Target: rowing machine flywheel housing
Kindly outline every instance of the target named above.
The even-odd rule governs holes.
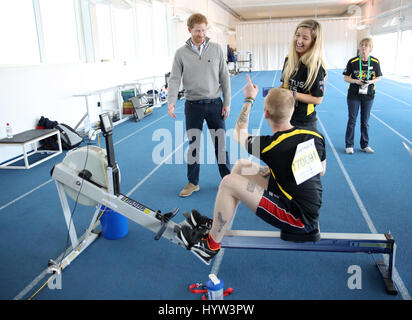
[[[66,155],[62,162],[66,166],[74,170],[79,178],[79,184],[83,183],[82,179],[79,175],[80,172],[90,172],[91,174],[89,180],[107,189],[105,174],[108,163],[106,150],[95,146],[86,146],[76,149],[70,150]],[[95,206],[99,204],[96,201],[89,198],[75,190],[65,185],[64,184],[64,189],[67,195],[72,199],[83,205],[90,206]],[[102,157],[103,159],[103,165],[102,162]]]

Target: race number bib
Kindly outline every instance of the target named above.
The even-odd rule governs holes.
[[[315,146],[314,139],[313,139],[300,143],[297,147],[294,158],[292,164],[292,171],[294,175],[297,185],[302,183],[320,173],[323,169],[318,153]]]

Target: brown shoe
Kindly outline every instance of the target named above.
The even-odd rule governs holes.
[[[179,194],[180,197],[186,197],[190,196],[193,192],[199,191],[200,189],[198,185],[195,185],[189,182],[181,191]]]

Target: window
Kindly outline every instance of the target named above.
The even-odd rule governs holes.
[[[114,59],[113,52],[112,22],[111,16],[110,9],[109,5],[99,4],[95,4],[95,15],[96,21],[95,25],[96,29],[94,33],[96,37],[95,38],[95,53],[97,61],[105,61]]]
[[[408,31],[403,31],[401,34],[401,42],[399,50],[400,57],[399,58],[399,70],[400,75],[410,77],[412,78],[412,30],[406,30]]]
[[[120,60],[124,60],[135,59],[136,54],[135,45],[135,26],[133,16],[133,9],[114,9],[115,33],[115,55],[116,59]]]
[[[379,59],[383,75],[397,74],[396,70],[397,66],[396,67],[397,47],[397,34],[395,31],[394,33],[390,33],[373,36],[373,50],[371,55]]]
[[[40,12],[43,35],[44,43],[44,62],[70,62],[79,61],[79,50],[75,11],[73,0],[62,0],[58,1],[52,0],[39,0]],[[21,17],[19,16],[19,21],[22,21]]]
[[[154,57],[168,57],[168,49],[167,22],[166,11],[165,4],[161,3],[157,1],[153,1],[153,21],[156,21],[153,25],[153,37],[154,41],[153,43]]]
[[[139,50],[138,55],[140,59],[146,59],[148,60],[152,58],[152,50],[153,52],[152,43],[152,11],[150,6],[142,3],[136,3],[137,24],[138,36],[137,35],[138,41],[138,46]]]
[[[373,37],[374,47],[372,54],[380,60],[383,75],[411,77],[412,73],[412,29],[400,32],[396,32],[378,35]]]
[[[21,0],[17,1],[13,0],[1,0],[0,5],[0,64],[32,64],[40,62],[40,58],[35,19],[32,0]]]

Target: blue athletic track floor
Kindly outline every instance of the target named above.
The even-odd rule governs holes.
[[[395,278],[399,292],[397,296],[388,296],[373,258],[382,258],[366,254],[225,249],[220,262],[207,266],[191,253],[164,239],[154,242],[154,234],[129,220],[127,237],[110,241],[101,236],[62,272],[62,288],[52,290],[46,285],[32,298],[36,300],[95,300],[99,299],[152,300],[199,300],[202,295],[190,293],[189,284],[206,281],[210,272],[215,272],[234,293],[225,300],[410,300],[412,290],[412,217],[412,157],[405,146],[412,148],[412,85],[384,79],[376,85],[377,89],[370,120],[370,146],[375,149],[375,154],[365,154],[359,150],[359,118],[355,138],[355,155],[345,155],[344,139],[347,117],[346,91],[348,85],[343,81],[342,70],[329,70],[325,94],[322,104],[316,107],[318,114],[318,128],[325,136],[327,151],[327,171],[323,179],[323,204],[320,214],[321,232],[363,233],[393,233],[397,246]],[[186,183],[186,165],[183,160],[189,143],[184,138],[184,100],[179,100],[176,106],[177,119],[173,120],[167,113],[167,105],[154,110],[152,115],[137,122],[130,120],[115,127],[113,137],[117,161],[121,172],[121,192],[153,209],[166,212],[176,207],[181,209],[174,219],[177,223],[183,221],[183,212],[194,208],[207,215],[212,216],[215,197],[220,180],[206,125],[203,130],[205,151],[200,172],[200,191],[187,198],[181,198],[177,195]],[[64,153],[29,170],[0,170],[0,300],[29,299],[47,280],[50,275],[46,271],[48,260],[58,258],[67,248],[67,229],[54,181],[50,178],[50,169],[64,158]],[[229,132],[233,129],[243,102],[243,89],[247,77],[242,73],[232,77],[232,101],[231,112],[226,124]],[[236,214],[232,229],[273,230],[241,204]],[[260,130],[261,134],[271,134],[262,116],[263,98],[260,91],[250,117],[250,130]],[[263,71],[250,73],[254,83],[261,87],[280,86],[280,71]],[[73,217],[78,235],[84,234],[95,208],[78,205]],[[227,142],[232,164],[240,157],[248,156],[238,148],[232,137],[228,136]],[[351,266],[358,266],[361,271],[361,288],[350,289]],[[168,138],[172,139],[171,147],[158,153],[160,144]],[[163,156],[163,162],[155,161],[152,156],[157,153]],[[75,202],[69,199],[69,203],[72,209]]]

